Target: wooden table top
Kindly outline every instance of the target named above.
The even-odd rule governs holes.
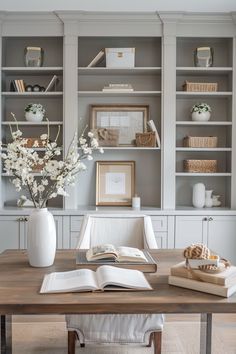
[[[6,250],[0,256],[0,314],[50,314],[55,313],[59,314],[92,313],[236,313],[236,295],[231,296],[229,299],[168,285],[167,280],[170,267],[182,260],[181,250],[157,250],[150,252],[154,258],[158,258],[158,269],[157,273],[148,275],[148,279],[153,287],[154,291],[123,292],[75,293],[47,294],[38,294],[45,274],[57,271],[68,271],[76,268],[75,261],[75,250],[63,250],[57,252],[56,259],[53,266],[45,268],[34,268],[28,265],[27,255],[25,250]]]

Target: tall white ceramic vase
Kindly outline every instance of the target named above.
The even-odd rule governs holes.
[[[203,208],[205,204],[205,185],[202,183],[196,183],[193,187],[192,202],[193,206],[197,208]]]
[[[45,208],[40,209],[35,208],[29,217],[28,224],[27,241],[27,245],[28,257],[30,265],[34,267],[46,267],[52,265],[54,261],[56,252],[56,231],[54,219],[52,214]]]

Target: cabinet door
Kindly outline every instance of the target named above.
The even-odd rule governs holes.
[[[214,216],[208,218],[208,247],[215,252],[220,255],[220,256],[229,260],[234,264],[236,264],[236,216]]]
[[[187,247],[193,243],[206,243],[207,241],[207,217],[201,216],[176,216],[175,237],[175,248],[183,248]]]
[[[9,216],[0,216],[0,252],[4,251],[6,249],[15,249],[24,248],[24,223],[20,221],[23,220],[23,217]]]
[[[156,241],[158,246],[158,248],[167,248],[167,232],[154,232]]]

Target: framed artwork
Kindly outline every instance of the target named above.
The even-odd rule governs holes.
[[[119,206],[132,206],[132,197],[134,196],[135,188],[135,161],[96,161],[96,205]]]
[[[95,129],[100,128],[108,129],[110,128],[119,130],[119,146],[135,146],[135,133],[143,133],[147,131],[147,123],[149,115],[149,105],[91,105],[91,119],[90,123],[91,129]]]

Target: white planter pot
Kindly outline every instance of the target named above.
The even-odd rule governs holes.
[[[214,191],[210,190],[206,190],[205,193],[205,207],[212,207],[213,205],[212,192]]]
[[[29,218],[28,222],[27,243],[28,257],[30,265],[34,267],[45,267],[49,266],[53,264],[56,252],[56,230],[53,215],[45,208],[42,209],[34,209]]]
[[[44,114],[40,111],[35,112],[37,113],[29,112],[25,112],[25,118],[27,121],[34,122],[39,122],[43,120]]]
[[[205,185],[202,183],[198,183],[194,185],[193,188],[192,203],[194,207],[199,208],[203,208],[205,204]]]
[[[192,120],[195,121],[208,121],[210,118],[211,114],[208,110],[208,112],[192,112]]]

